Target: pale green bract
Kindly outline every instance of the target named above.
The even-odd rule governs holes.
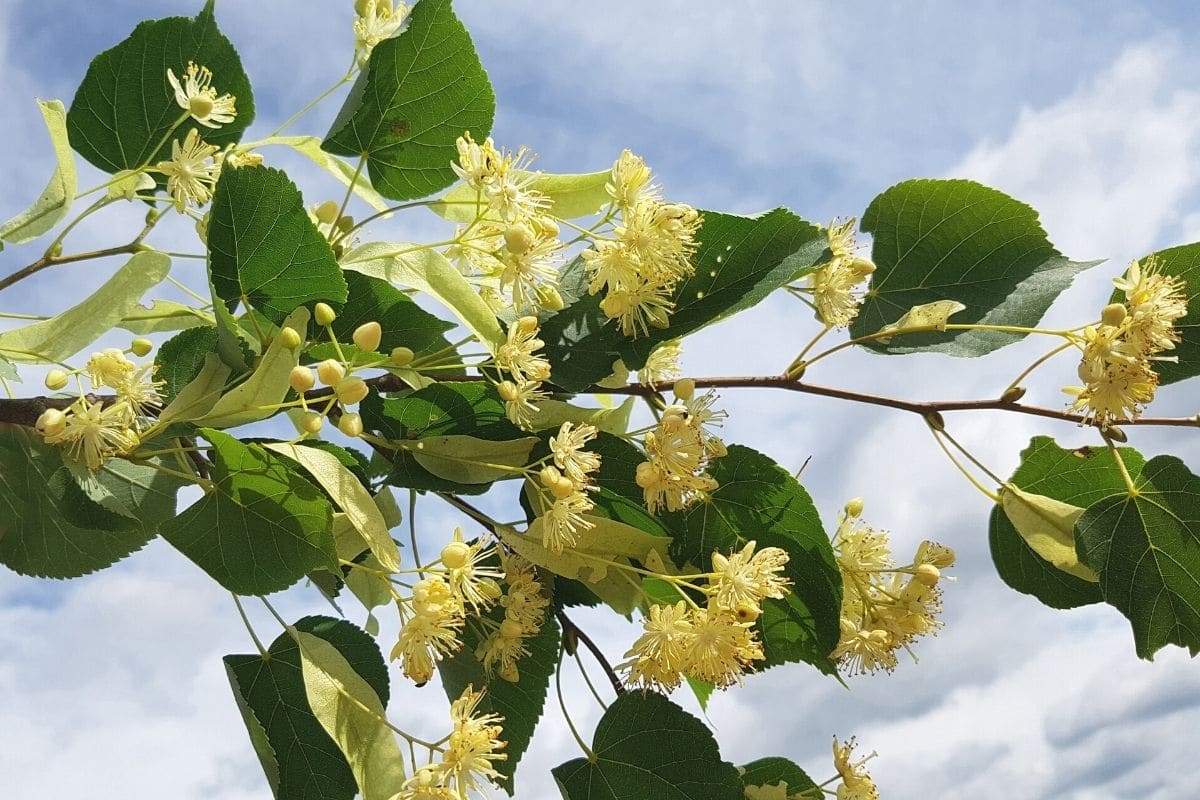
[[[0,250],[3,242],[18,244],[30,241],[50,230],[68,213],[77,190],[76,164],[68,140],[66,126],[66,111],[62,102],[57,100],[45,101],[38,100],[38,104],[50,136],[57,162],[56,169],[38,200],[28,209],[0,225]]]

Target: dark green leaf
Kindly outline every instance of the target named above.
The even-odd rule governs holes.
[[[707,727],[663,696],[655,693],[630,692],[618,697],[609,707],[597,726],[592,747],[596,759],[577,758],[557,767],[552,771],[565,800],[740,800],[744,798],[742,781],[733,765],[721,760],[717,744]]]
[[[225,588],[237,594],[257,595],[285,589],[310,571],[322,567],[337,570],[336,554],[331,529],[332,507],[324,495],[287,460],[253,444],[244,444],[230,435],[211,429],[201,429],[200,434],[212,444],[212,479],[217,487],[173,520],[162,525],[162,535]]]
[[[1033,438],[1022,454],[1021,462],[1010,481],[1023,490],[1081,507],[1086,507],[1107,496],[1125,492],[1125,484],[1110,452],[1101,448],[1062,449],[1050,437],[1039,436]],[[1099,586],[1056,568],[1032,550],[1018,533],[998,504],[992,511],[989,527],[989,541],[993,560],[1002,579],[1017,591],[1032,595],[1053,608],[1071,608],[1102,601]],[[1135,477],[1141,470],[1145,460],[1133,448],[1120,448],[1126,464]]]
[[[1071,262],[1051,245],[1034,209],[998,191],[967,180],[920,180],[903,181],[875,198],[862,217],[861,228],[873,235],[873,259],[877,267],[865,300],[849,332],[856,337],[874,333],[903,316],[913,306],[941,300],[957,300],[967,308],[954,316],[952,322],[1034,327],[1054,299],[1069,285],[1076,273],[1099,262]],[[955,356],[978,356],[1019,340],[1022,335],[995,331],[952,331],[898,336],[886,345],[876,343],[867,346],[885,353],[940,352]]]
[[[342,753],[317,720],[309,707],[301,672],[299,647],[291,636],[285,632],[270,645],[268,658],[258,655],[226,655],[223,660],[235,695],[253,739],[257,730],[265,737],[268,749],[255,742],[275,798],[282,800],[351,800],[357,793],[356,782]],[[300,619],[293,627],[328,641],[371,686],[386,706],[389,695],[389,682],[386,665],[373,639],[349,622],[314,616]]]
[[[155,378],[164,382],[160,393],[168,404],[179,391],[198,375],[203,367],[206,354],[216,351],[218,335],[216,327],[203,326],[185,330],[164,342],[159,348],[155,356],[156,373]]]
[[[447,696],[452,700],[457,699],[469,684],[478,690],[486,686],[487,690],[479,706],[478,713],[498,713],[505,717],[503,725],[507,759],[496,766],[504,777],[503,784],[510,795],[514,793],[513,776],[521,757],[528,747],[545,704],[549,682],[557,663],[559,643],[559,628],[553,617],[548,617],[538,634],[527,641],[530,654],[517,663],[519,682],[512,683],[497,677],[490,678],[473,653],[480,642],[475,629],[469,626],[463,636],[463,646],[455,655],[440,662],[438,667]],[[504,615],[493,610],[491,616],[497,622],[502,621]]]
[[[346,271],[344,276],[348,286],[348,300],[332,325],[334,332],[340,342],[350,342],[355,329],[366,322],[378,321],[382,329],[382,338],[378,351],[385,354],[399,346],[409,347],[417,356],[426,355],[452,346],[443,333],[455,327],[424,310],[406,294],[388,282],[353,271]]]
[[[139,518],[135,520],[102,507],[81,490],[64,462],[59,448],[46,445],[26,427],[0,424],[0,563],[21,574],[53,578],[75,578],[106,567],[144,546],[154,535],[159,523],[174,513],[175,494],[181,482],[150,467],[112,459],[94,477],[104,490],[117,496]]]
[[[1167,643],[1186,647],[1194,657],[1200,650],[1200,478],[1190,472],[1184,463],[1174,456],[1158,456],[1147,462],[1135,482],[1138,493],[1134,496],[1124,493],[1105,498],[1089,506],[1076,524],[1076,541],[1080,560],[1100,574],[1100,585],[1105,601],[1119,609],[1132,623],[1137,655],[1148,660]]]
[[[729,553],[753,539],[759,548],[771,546],[782,548],[790,555],[785,571],[792,583],[790,592],[783,600],[766,599],[759,621],[767,667],[802,660],[832,674],[835,668],[828,656],[840,638],[841,580],[831,546],[811,497],[790,473],[764,455],[741,445],[730,445],[726,456],[713,462],[708,471],[720,484],[708,499],[685,511],[665,514],[663,519],[674,538],[670,552],[677,565],[693,564],[701,570],[709,569],[713,550]]]
[[[196,128],[207,143],[222,146],[236,142],[255,116],[252,90],[234,47],[218,28],[209,2],[196,18],[175,17],[141,22],[125,40],[94,58],[76,94],[66,119],[71,146],[97,168],[112,173],[170,159],[171,145],[165,138],[184,111],[178,105],[166,74],[169,67],[182,82],[189,60],[213,70],[212,86],[221,94],[235,95],[237,116],[232,122],[212,130],[189,119],[177,128],[170,138],[183,140],[190,129]]]
[[[211,274],[216,295],[231,307],[243,297],[248,298],[249,304],[277,325],[299,306],[322,300],[341,306],[347,300],[347,285],[330,246],[306,213],[299,190],[282,170],[259,166],[224,169],[215,192],[208,235]]]
[[[1164,274],[1180,277],[1186,282],[1186,291],[1188,302],[1188,314],[1175,324],[1183,339],[1166,355],[1178,357],[1178,362],[1156,362],[1154,366],[1160,377],[1160,383],[1165,386],[1200,374],[1200,243],[1193,243],[1157,251],[1154,255]],[[1123,292],[1114,291],[1110,302],[1127,302]]]
[[[382,195],[397,200],[425,197],[451,184],[457,177],[449,165],[458,159],[456,139],[469,130],[479,142],[489,134],[495,110],[494,94],[466,29],[452,11],[450,0],[424,0],[413,9],[408,30],[399,36],[379,43],[374,49],[365,68],[347,98],[321,147],[329,152],[350,157],[365,156],[372,185]]]
[[[749,787],[753,786],[760,787],[766,785],[777,786],[782,780],[786,785],[786,795],[790,797],[806,790],[816,788],[817,784],[797,765],[790,760],[782,757],[765,757],[743,765],[740,769],[743,770],[742,779],[744,786]]]

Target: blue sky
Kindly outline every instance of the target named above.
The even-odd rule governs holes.
[[[1038,207],[1052,240],[1071,258],[1107,258],[1050,310],[1050,319],[1077,320],[1107,297],[1106,281],[1128,260],[1158,247],[1200,239],[1200,97],[1193,43],[1200,25],[1191,3],[1074,2],[730,3],[707,2],[501,3],[458,2],[498,92],[497,142],[532,147],[547,171],[599,170],[629,146],[655,167],[670,196],[702,207],[747,212],[782,204],[815,221],[860,213],[876,193],[904,178],[954,176],[980,179]],[[1153,664],[1136,660],[1127,623],[1109,606],[1055,613],[999,584],[986,551],[987,503],[946,464],[916,418],[811,398],[729,392],[727,438],[760,448],[793,470],[812,457],[803,477],[828,524],[847,497],[865,495],[868,520],[891,530],[901,552],[930,537],[959,549],[958,581],[947,590],[946,629],[892,675],[852,680],[848,691],[802,668],[770,671],[713,700],[708,715],[727,758],[741,762],[763,755],[791,756],[821,779],[829,775],[828,739],[858,733],[887,798],[1174,798],[1200,795],[1200,778],[1185,770],[1200,712],[1200,680],[1185,653],[1165,650]],[[110,571],[64,585],[0,574],[0,766],[12,797],[158,798],[257,798],[268,794],[219,666],[220,655],[250,649],[228,598],[186,561],[158,542]],[[92,55],[122,39],[151,4],[123,0],[93,4],[86,14],[65,14],[68,4],[0,1],[0,94],[7,117],[0,127],[1,219],[23,208],[39,191],[52,167],[33,97],[70,99]],[[221,2],[217,19],[239,48],[255,88],[261,134],[340,75],[349,61],[351,2]],[[1040,352],[1025,342],[976,363],[932,355],[891,359],[852,353],[819,375],[824,382],[920,398],[984,396]],[[782,297],[688,340],[684,361],[690,375],[777,371],[814,330],[802,308]],[[1003,475],[1031,436],[1047,432],[1072,445],[1090,441],[1076,428],[996,415],[953,419],[953,430]],[[103,265],[88,263],[52,270],[0,296],[0,309],[51,312],[104,277]],[[523,798],[556,795],[545,769],[577,754],[558,714],[550,710],[519,776]],[[1147,454],[1174,452],[1200,468],[1200,450],[1190,438],[1138,430],[1132,443]],[[441,726],[440,694],[405,691],[395,706],[431,732]],[[636,633],[622,621],[584,615],[612,657],[618,657]],[[1031,387],[1036,401],[1056,405],[1074,370],[1063,364]],[[1194,413],[1194,386],[1163,389],[1156,412]],[[332,187],[297,161],[280,158],[315,203]],[[432,504],[419,517],[431,540],[448,533],[453,517]],[[420,215],[374,233],[408,239],[434,227]],[[7,274],[35,257],[33,247],[0,252],[0,273]],[[80,229],[79,244],[111,244],[109,222]],[[570,680],[572,709],[586,729],[597,716]],[[335,103],[315,111],[297,130],[322,135]],[[281,600],[294,615],[321,608],[295,590]],[[194,13],[198,2],[154,2],[154,14]],[[141,211],[109,218],[134,227]]]

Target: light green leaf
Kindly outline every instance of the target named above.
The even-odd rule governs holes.
[[[211,443],[213,465],[210,476],[216,488],[160,528],[162,536],[230,592],[247,595],[266,594],[286,588],[309,572],[319,568],[338,569],[331,529],[332,507],[321,492],[296,471],[291,463],[254,444],[247,444],[215,429],[201,429],[199,434]]]
[[[564,800],[745,800],[743,784],[735,767],[721,759],[718,746],[711,732],[703,723],[661,695],[651,692],[629,692],[618,697],[607,709],[596,728],[592,746],[595,758],[578,758],[555,767],[552,771]]]
[[[208,237],[211,277],[216,296],[231,306],[243,299],[275,324],[281,322],[286,315],[301,306],[321,300],[341,306],[347,299],[347,287],[331,247],[305,211],[300,191],[282,170],[259,166],[224,168],[214,194]]]
[[[1074,576],[1090,582],[1099,582],[1095,572],[1079,562],[1075,547],[1074,526],[1085,509],[1052,498],[1023,491],[1011,482],[1002,487],[1001,506],[1010,521],[1029,547],[1039,556],[1057,568]]]
[[[566,402],[554,400],[542,400],[537,405],[537,410],[531,416],[530,428],[535,431],[558,428],[565,422],[592,424],[601,431],[617,435],[623,435],[628,431],[630,418],[636,398],[629,397],[619,405],[611,408],[584,408]]]
[[[241,144],[238,151],[250,151],[271,145],[281,145],[290,147],[322,168],[345,186],[349,186],[354,180],[354,193],[379,212],[389,208],[387,200],[374,190],[367,175],[359,173],[355,178],[356,170],[355,166],[322,150],[321,141],[317,136],[305,136],[276,136],[253,142]]]
[[[940,300],[912,307],[898,320],[883,327],[879,333],[891,332],[895,335],[910,332],[944,331],[950,316],[965,310],[965,306],[957,301],[949,300]],[[879,336],[874,340],[882,344],[889,344],[894,336]]]
[[[66,119],[72,147],[93,165],[108,173],[137,168],[170,158],[171,148],[167,135],[175,128],[172,138],[183,141],[190,129],[197,129],[207,143],[222,146],[236,142],[255,117],[253,93],[235,48],[217,27],[213,12],[213,3],[207,3],[196,18],[175,17],[141,22],[125,40],[94,57],[72,103]],[[213,130],[189,119],[174,128],[183,112],[166,77],[168,67],[182,80],[189,60],[212,70],[212,87],[220,93],[236,96],[236,119]]]
[[[376,242],[362,245],[347,252],[340,261],[342,268],[384,280],[427,293],[447,307],[492,352],[507,340],[494,313],[460,272],[442,255],[426,246],[401,243]]]
[[[198,375],[185,385],[159,415],[157,424],[163,427],[174,422],[187,422],[198,419],[209,413],[221,398],[231,371],[215,354],[209,353],[204,356],[204,363]]]
[[[407,31],[377,44],[321,146],[330,153],[357,158],[365,155],[372,185],[384,196],[398,201],[424,197],[449,185],[457,178],[449,165],[458,158],[456,139],[469,130],[480,142],[490,131],[495,109],[495,97],[468,33],[453,12],[450,0],[424,0],[413,9]]]
[[[210,312],[199,310],[175,301],[165,300],[154,300],[149,308],[139,304],[118,322],[116,326],[139,336],[163,332],[184,330],[200,326],[215,326],[215,319]]]
[[[1089,506],[1076,525],[1077,550],[1081,561],[1100,574],[1099,586],[1105,601],[1120,610],[1132,623],[1137,655],[1147,660],[1168,643],[1187,648],[1193,657],[1200,652],[1200,477],[1194,475],[1180,459],[1172,456],[1158,456],[1148,461],[1135,481],[1137,495],[1126,493],[1108,497]]]
[[[425,437],[417,442],[404,445],[419,465],[437,477],[460,483],[482,484],[521,476],[517,469],[526,466],[530,460],[530,454],[539,441],[535,436],[503,441],[493,441],[462,435]]]
[[[172,262],[165,254],[155,251],[136,253],[121,267],[91,296],[57,316],[0,334],[0,353],[12,361],[32,363],[55,363],[64,361],[85,348],[135,310],[142,295],[165,278]]]
[[[300,651],[302,674],[309,706],[317,720],[338,746],[349,764],[363,800],[388,800],[402,790],[405,777],[403,756],[393,733],[387,726],[384,706],[374,689],[353,669],[336,647],[318,636],[292,629]]]
[[[301,464],[313,479],[332,497],[384,569],[394,572],[400,569],[400,556],[383,517],[373,498],[357,477],[332,454],[320,449],[279,442],[263,445],[268,449],[281,454]]]
[[[746,764],[739,768],[746,791],[746,800],[763,800],[771,796],[770,792],[771,788],[781,789],[781,795],[787,800],[797,796],[808,797],[810,790],[817,789],[817,784],[798,766],[788,759],[780,757],[765,757]],[[759,787],[768,791],[757,795],[751,792],[751,787]]]
[[[66,127],[66,113],[64,105],[59,100],[45,101],[38,100],[38,104],[48,130],[55,154],[57,166],[47,185],[38,199],[31,207],[0,225],[0,240],[17,244],[32,240],[53,228],[68,212],[77,191],[77,179],[74,157],[69,144]]]
[[[597,214],[613,200],[605,187],[611,179],[610,169],[597,172],[578,174],[551,174],[539,172],[516,172],[516,176],[532,177],[527,188],[542,193],[551,202],[547,212],[561,219],[570,219]],[[482,209],[480,199],[476,190],[465,184],[460,183],[430,205],[430,210],[447,220],[460,223],[471,223],[478,218]]]
[[[137,192],[153,192],[157,185],[153,177],[148,172],[139,172],[132,170],[123,170],[115,175],[113,180],[108,186],[105,193],[108,198],[114,200],[123,199],[131,201],[135,199]]]
[[[284,401],[290,389],[288,378],[291,371],[298,363],[300,348],[292,349],[285,346],[278,336],[271,342],[254,372],[241,384],[225,393],[205,415],[193,420],[196,424],[222,428],[234,427],[265,419],[278,412],[277,406]],[[298,307],[285,321],[283,325],[294,328],[305,340],[310,313],[306,308]]]
[[[873,259],[877,268],[864,301],[849,331],[854,338],[877,332],[915,306],[942,300],[958,301],[966,306],[957,322],[1030,327],[1036,325],[1050,305],[1080,271],[1100,262],[1071,262],[1051,245],[1034,209],[998,191],[967,180],[909,180],[893,186],[874,199],[862,217],[861,228],[873,235]],[[969,330],[906,335],[890,344],[867,343],[865,347],[885,353],[940,352],[956,356],[978,356],[1017,341],[1023,335],[1009,332]]]

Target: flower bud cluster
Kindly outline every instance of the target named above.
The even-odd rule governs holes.
[[[646,433],[643,446],[648,460],[638,465],[634,479],[643,490],[646,506],[653,513],[664,507],[669,511],[683,510],[701,497],[716,490],[719,483],[706,472],[709,462],[725,455],[726,449],[722,440],[710,429],[720,425],[726,414],[712,409],[717,397],[713,390],[701,395],[695,395],[694,381],[679,381],[676,385],[676,403],[665,408],[655,429]]]
[[[584,515],[595,507],[588,493],[596,488],[592,484],[592,474],[600,469],[601,456],[586,449],[586,444],[597,436],[599,430],[590,424],[574,424],[568,421],[561,425],[558,433],[549,440],[553,464],[543,468],[539,477],[545,495],[549,496],[548,506],[541,513],[543,545],[552,552],[558,553],[577,544],[581,533],[595,527]],[[542,496],[543,504],[547,503],[546,497]]]

